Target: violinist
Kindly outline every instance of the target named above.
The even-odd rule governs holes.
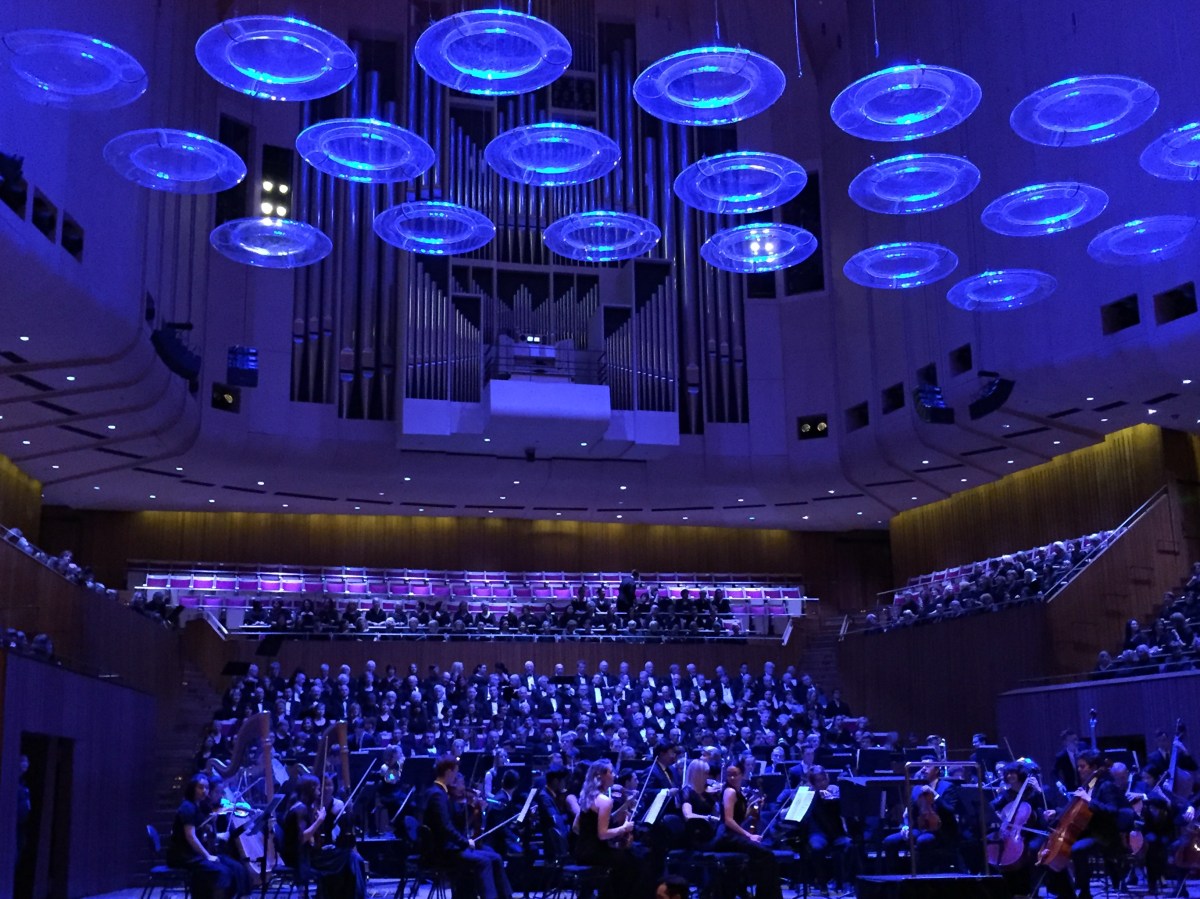
[[[568,771],[561,766],[550,766],[545,775],[545,783],[535,797],[533,826],[536,834],[541,837],[546,858],[563,858],[568,854],[567,836],[570,826],[566,813],[565,796],[565,787]]]
[[[758,899],[782,899],[778,864],[773,852],[762,844],[762,836],[748,831],[745,826],[748,816],[748,803],[741,789],[745,776],[744,762],[738,761],[726,767],[720,803],[721,821],[717,831],[716,850],[723,852],[737,852],[748,856],[750,863],[750,877],[755,886],[754,896]]]
[[[580,811],[573,827],[576,834],[574,857],[579,864],[609,868],[610,874],[601,893],[601,899],[624,899],[643,896],[649,891],[648,868],[641,854],[627,848],[618,848],[617,843],[634,831],[634,823],[630,820],[619,826],[614,826],[611,818],[614,807],[610,792],[614,779],[612,763],[602,758],[589,766],[579,800]]]
[[[849,882],[849,863],[852,843],[845,820],[841,813],[839,787],[831,784],[828,772],[821,766],[815,765],[808,771],[808,781],[814,793],[813,802],[803,821],[807,844],[817,867],[818,884],[827,884],[832,877],[836,891],[840,893]]]
[[[1118,812],[1125,803],[1125,798],[1102,763],[1102,758],[1096,750],[1081,750],[1076,759],[1078,787],[1071,795],[1071,800],[1080,799],[1091,816],[1070,848],[1070,857],[1074,873],[1074,887],[1066,869],[1059,872],[1049,871],[1046,877],[1046,886],[1055,897],[1077,897],[1081,899],[1091,899],[1090,887],[1092,868],[1091,854],[1094,848],[1101,848],[1107,859],[1112,859],[1118,843]],[[1069,812],[1074,806],[1069,804],[1061,810],[1052,810],[1046,814],[1053,821]]]
[[[450,784],[457,775],[459,766],[456,758],[448,755],[438,759],[434,770],[435,780],[424,796],[423,824],[427,831],[427,841],[422,847],[422,855],[435,864],[453,868],[461,868],[470,880],[471,888],[483,899],[511,899],[512,891],[500,856],[490,849],[477,846],[454,821],[451,811]]]
[[[520,839],[516,829],[516,822],[501,824],[519,813],[523,804],[523,797],[516,796],[520,777],[516,770],[510,768],[502,775],[498,792],[487,798],[488,829],[495,828],[488,838],[489,845],[505,859],[519,859],[523,853]]]
[[[191,893],[198,899],[235,899],[248,893],[249,888],[246,869],[233,859],[215,854],[212,818],[206,810],[210,782],[204,774],[195,774],[186,784],[183,801],[175,814],[166,859],[169,866],[188,871]]]
[[[688,847],[695,850],[709,851],[717,837],[717,828],[723,818],[717,795],[708,791],[709,765],[702,759],[694,759],[687,766],[687,782],[681,793],[681,802]]]
[[[674,766],[678,755],[678,749],[676,745],[668,741],[664,741],[657,744],[654,749],[655,761],[647,775],[648,782],[647,787],[648,792],[653,794],[662,789],[674,789],[681,786],[679,776]]]
[[[295,802],[285,815],[283,826],[283,843],[280,854],[287,865],[295,869],[301,878],[316,878],[319,895],[328,899],[364,899],[366,892],[365,863],[354,848],[334,845],[333,830],[340,809],[334,801],[322,796],[321,781],[314,775],[304,775],[299,778]]]
[[[374,777],[375,783],[375,802],[374,829],[378,834],[389,829],[398,832],[400,824],[392,822],[401,806],[401,778],[403,767],[398,748],[394,746],[386,750],[382,761],[376,770]]]

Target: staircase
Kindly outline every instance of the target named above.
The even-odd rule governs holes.
[[[815,683],[822,687],[826,696],[829,696],[833,689],[840,686],[840,680],[837,662],[837,651],[842,623],[841,615],[829,615],[809,620],[809,624],[802,633],[803,643],[797,667],[800,674],[808,673]],[[851,696],[851,708],[854,708]]]

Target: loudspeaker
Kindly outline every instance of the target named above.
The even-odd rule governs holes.
[[[1000,876],[980,876],[949,874],[930,875],[860,876],[856,884],[857,899],[1012,899],[1013,894],[1005,887],[1004,879]]]
[[[914,408],[921,420],[931,424],[953,424],[955,420],[955,411],[946,404],[942,390],[935,385],[923,384],[913,390]]]
[[[1015,386],[1014,381],[996,376],[985,386],[980,394],[969,406],[969,416],[971,420],[976,420],[1000,409],[1009,398]]]

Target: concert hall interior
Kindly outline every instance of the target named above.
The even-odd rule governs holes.
[[[1188,728],[1200,703],[1200,107],[1200,5],[1193,0],[457,0],[5,0],[0,11],[0,813],[0,897],[253,896],[614,899],[808,899],[1200,894],[1200,753]]]

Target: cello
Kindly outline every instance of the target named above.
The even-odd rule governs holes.
[[[1070,865],[1072,848],[1086,829],[1093,816],[1090,806],[1091,793],[1081,787],[1073,796],[1038,855],[1037,864],[1056,872],[1062,872]],[[1091,746],[1094,751],[1097,745],[1096,735],[1097,715],[1095,709],[1091,709],[1089,715],[1089,728]]]
[[[1017,866],[1024,859],[1025,845],[1023,835],[1024,829],[1032,813],[1030,802],[1024,800],[1025,791],[1029,788],[1033,776],[1027,776],[1022,782],[1016,796],[1002,811],[1000,828],[996,836],[996,842],[989,842],[986,852],[988,863],[992,866],[1004,870]]]

